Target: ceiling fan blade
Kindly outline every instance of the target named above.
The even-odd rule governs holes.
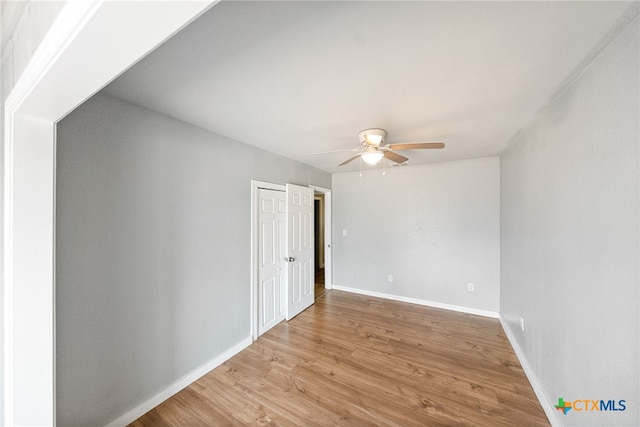
[[[441,142],[427,142],[423,143],[408,143],[390,144],[385,147],[395,150],[399,150],[422,149],[441,149],[445,147],[445,144]]]
[[[317,152],[309,154],[310,156],[321,155],[337,153],[348,152],[353,152],[358,151],[361,149],[359,148],[353,148],[349,149],[336,150],[321,152]]]
[[[408,160],[408,158],[393,152],[389,151],[384,151],[384,157],[388,159],[397,163],[402,163]]]
[[[337,166],[342,166],[347,164],[360,157],[360,153],[348,159],[342,163]]]

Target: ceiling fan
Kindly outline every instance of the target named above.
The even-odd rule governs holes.
[[[345,151],[359,151],[356,155],[346,160],[337,166],[342,166],[347,164],[358,158],[371,165],[376,165],[383,157],[399,164],[406,162],[408,158],[393,151],[396,150],[427,149],[440,149],[444,148],[445,144],[441,142],[400,143],[396,144],[385,144],[385,140],[387,133],[384,129],[373,128],[364,130],[358,134],[360,143],[362,145],[362,149],[354,149],[333,151],[313,154],[326,154]]]

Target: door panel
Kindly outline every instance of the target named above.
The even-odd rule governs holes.
[[[273,190],[259,189],[259,239],[258,258],[260,263],[258,274],[258,335],[261,335],[276,324],[285,319],[286,313],[286,271],[284,259],[286,246],[285,242],[286,232],[286,200],[284,192]]]
[[[288,299],[286,319],[289,320],[314,303],[314,270],[313,227],[314,198],[313,189],[287,183],[286,189],[287,211],[287,257],[289,261],[287,265]]]
[[[279,192],[280,194],[278,200],[278,220],[279,252],[279,256],[276,258],[279,264],[281,281],[279,291],[280,301],[278,305],[278,319],[283,320],[286,318],[287,306],[287,276],[286,263],[284,259],[286,255],[286,235],[287,231],[286,216],[286,194],[283,192]]]

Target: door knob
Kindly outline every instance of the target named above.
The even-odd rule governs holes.
[[[287,262],[291,262],[290,263],[295,261],[295,258],[291,257],[286,257],[283,259]]]

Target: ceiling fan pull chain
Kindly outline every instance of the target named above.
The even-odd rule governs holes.
[[[359,177],[362,177],[362,159],[360,156],[359,163],[359,167],[360,169],[359,173]]]

